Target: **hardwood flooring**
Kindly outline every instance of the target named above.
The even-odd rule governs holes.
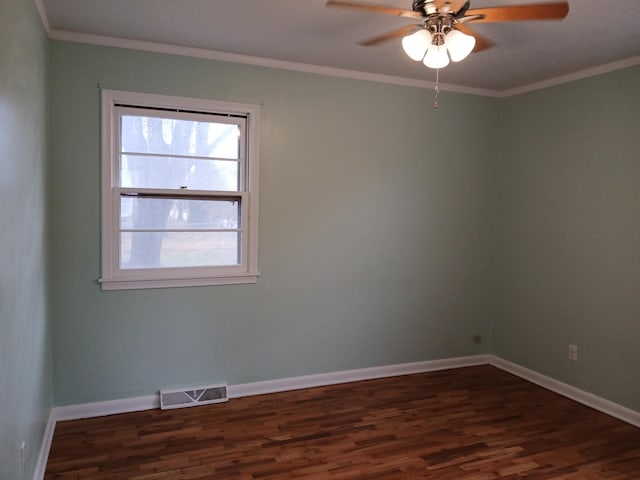
[[[45,479],[224,480],[269,480],[280,479],[317,480],[408,480],[417,479],[456,480],[525,479],[534,480],[640,480],[640,430],[490,366],[480,366],[235,399],[226,403],[167,411],[155,410],[57,423]]]

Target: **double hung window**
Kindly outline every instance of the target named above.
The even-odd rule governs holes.
[[[102,218],[102,289],[113,289],[251,283],[257,280],[257,191],[258,187],[257,130],[258,111],[256,106],[116,91],[102,90],[103,173]]]

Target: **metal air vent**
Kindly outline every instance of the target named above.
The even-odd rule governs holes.
[[[188,388],[167,390],[167,389],[160,390],[160,405],[162,410],[187,407],[223,402],[228,400],[226,385],[214,385],[212,386],[201,386]]]

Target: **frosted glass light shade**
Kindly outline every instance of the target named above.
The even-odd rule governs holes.
[[[447,48],[443,45],[439,46],[435,45],[431,45],[426,54],[424,58],[423,62],[427,67],[436,69],[446,67],[449,63],[449,58],[447,54]]]
[[[421,29],[414,33],[403,38],[402,45],[405,52],[409,57],[415,61],[420,61],[423,59],[428,48],[431,44],[431,35],[427,30]]]
[[[449,52],[452,61],[457,62],[462,60],[468,56],[475,46],[476,40],[473,36],[467,35],[457,30],[452,30],[445,36],[445,45]]]

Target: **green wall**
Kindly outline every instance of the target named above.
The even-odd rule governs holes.
[[[51,42],[51,152],[52,306],[55,319],[55,397],[57,406],[152,394],[162,387],[226,381],[232,384],[317,373],[475,354],[487,352],[490,329],[495,178],[497,103],[494,99],[444,93],[439,111],[432,110],[433,91],[205,60],[61,42]],[[102,292],[95,280],[100,276],[100,143],[98,87],[261,104],[259,282],[251,285]],[[474,333],[486,338],[482,346],[471,343]]]
[[[500,164],[496,312],[493,324],[495,354],[552,377],[639,411],[638,367],[640,363],[640,155],[640,68],[636,67],[506,99],[501,107],[503,153]],[[579,356],[577,363],[567,361],[568,343],[578,344]]]
[[[489,352],[640,411],[640,395],[632,366],[640,364],[639,329],[640,298],[634,288],[640,281],[639,130],[638,67],[500,100],[445,92],[440,110],[432,110],[432,91],[214,61],[51,41],[51,250],[56,404],[61,405],[153,394],[160,387],[226,381],[233,384],[316,373]],[[100,189],[99,87],[261,104],[260,281],[255,285],[102,292],[95,280],[100,276]],[[569,342],[579,345],[579,362],[565,359]],[[479,347],[470,341],[476,333],[485,339]]]
[[[47,299],[45,176],[46,143],[46,41],[34,2],[20,0],[0,0],[0,204],[2,208],[2,226],[0,230],[0,479],[13,480],[31,478],[33,473],[52,399],[49,320]],[[24,470],[20,455],[22,441],[26,443]]]

